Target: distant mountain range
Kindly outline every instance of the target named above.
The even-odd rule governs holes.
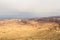
[[[53,13],[38,13],[26,12],[0,12],[0,18],[32,18],[41,17],[39,18],[44,17],[50,17],[48,16],[52,17],[50,16],[56,16],[60,15],[60,13],[55,13],[57,12]]]

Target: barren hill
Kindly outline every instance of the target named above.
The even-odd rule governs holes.
[[[50,17],[48,18],[40,18],[36,19],[38,18],[34,19],[36,18],[32,19],[8,19],[0,20],[0,40],[60,40],[60,17],[58,18]]]

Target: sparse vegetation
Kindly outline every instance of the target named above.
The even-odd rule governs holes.
[[[0,40],[60,40],[60,25],[58,20],[53,22],[50,22],[53,20],[49,21],[45,21],[41,19],[36,19],[35,21],[35,19],[21,20],[19,22],[18,18],[17,20],[13,19],[15,20],[10,19],[12,20],[6,20],[0,21]],[[47,20],[47,19],[46,18],[46,20]],[[37,20],[38,20],[38,21],[37,22]],[[57,23],[57,21],[58,21],[58,22]]]

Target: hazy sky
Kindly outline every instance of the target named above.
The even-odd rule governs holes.
[[[0,15],[7,15],[8,14],[8,15],[14,15],[15,14],[16,15],[16,14],[23,14],[21,12],[28,12],[29,15],[31,13],[31,15],[33,14],[33,15],[40,15],[40,16],[49,16],[49,15],[51,16],[51,15],[60,15],[60,0],[0,0]],[[26,13],[24,13],[26,15]],[[17,12],[15,13],[15,12]],[[31,12],[29,13],[29,12]],[[19,13],[20,12],[20,13]]]

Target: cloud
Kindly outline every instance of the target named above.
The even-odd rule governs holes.
[[[60,9],[60,0],[0,0],[0,10],[5,11],[16,11],[29,12],[34,12],[38,13],[43,12],[53,12],[59,9]]]

